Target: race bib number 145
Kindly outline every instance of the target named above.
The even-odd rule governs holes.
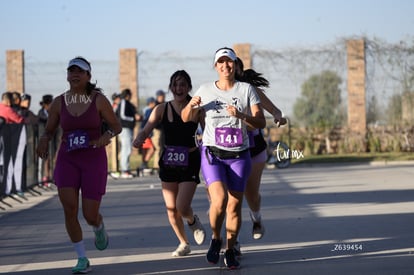
[[[67,151],[71,151],[83,148],[87,148],[89,145],[89,139],[88,135],[85,131],[79,130],[72,132],[68,135],[67,142]]]

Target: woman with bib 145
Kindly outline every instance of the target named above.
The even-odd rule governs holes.
[[[45,130],[39,141],[37,153],[40,158],[47,158],[48,152],[48,144],[58,127],[62,127],[62,135],[54,172],[55,183],[58,188],[58,193],[64,212],[66,229],[78,257],[78,264],[72,268],[72,273],[87,273],[92,270],[86,254],[82,231],[78,218],[78,211],[80,203],[79,198],[80,192],[82,199],[82,213],[87,223],[92,226],[95,234],[95,245],[98,250],[104,250],[108,245],[108,236],[105,229],[102,216],[99,211],[102,197],[105,193],[107,180],[107,157],[105,148],[113,137],[121,132],[121,125],[114,112],[110,102],[94,84],[90,82],[91,76],[91,65],[87,60],[81,57],[77,57],[69,61],[67,69],[67,80],[70,86],[69,90],[54,99],[50,108]],[[102,132],[102,125],[104,121],[107,125],[108,130]]]

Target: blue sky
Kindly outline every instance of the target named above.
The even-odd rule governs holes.
[[[119,48],[136,48],[140,51],[162,52],[175,51],[195,55],[213,51],[220,46],[247,42],[273,48],[301,45],[311,45],[333,41],[337,38],[346,36],[365,35],[378,37],[390,42],[397,42],[411,35],[414,29],[414,1],[408,0],[291,0],[287,1],[271,0],[257,0],[253,1],[235,0],[222,1],[214,0],[203,1],[189,0],[153,0],[149,1],[117,0],[37,0],[0,0],[0,31],[1,35],[0,50],[0,61],[4,61],[6,49],[24,49],[26,58],[43,59],[68,59],[80,53],[92,59],[113,59],[117,57]]]
[[[220,1],[216,0],[199,1],[193,0],[6,0],[0,0],[0,87],[2,91],[6,89],[5,78],[5,64],[6,50],[23,49],[26,63],[26,91],[34,96],[33,104],[35,111],[42,94],[51,93],[56,95],[65,90],[65,63],[75,56],[81,55],[93,61],[94,75],[106,92],[111,93],[118,90],[117,68],[112,65],[111,70],[97,65],[108,59],[115,65],[121,48],[136,48],[139,53],[147,53],[151,56],[174,55],[195,58],[212,56],[217,48],[242,43],[248,43],[265,48],[277,50],[292,47],[310,47],[331,43],[341,38],[362,36],[379,38],[389,43],[397,43],[402,40],[413,41],[414,19],[414,1],[410,0],[258,0],[251,1],[239,0]],[[152,67],[146,68],[147,75],[141,76],[146,80],[140,82],[140,96],[149,96],[158,89],[167,87],[169,76],[179,66],[190,66],[189,61],[185,60],[180,64],[175,64],[162,71],[153,71]],[[288,113],[300,91],[288,92],[282,89],[284,83],[275,83],[269,97],[275,101]],[[189,72],[193,79],[194,89],[205,78],[214,80],[215,74],[212,68],[205,67],[205,74],[202,68],[198,71],[191,68]],[[41,68],[36,67],[32,64],[42,64]],[[160,58],[158,66],[164,61]],[[48,61],[50,66],[43,67]],[[104,72],[98,75],[99,69]]]

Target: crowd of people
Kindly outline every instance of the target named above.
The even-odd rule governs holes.
[[[206,255],[207,261],[215,265],[219,262],[221,251],[224,247],[224,263],[230,269],[240,268],[239,258],[241,254],[239,235],[242,218],[241,211],[244,197],[248,203],[252,225],[252,239],[261,239],[265,233],[261,212],[260,182],[266,159],[266,144],[262,130],[266,125],[264,110],[271,113],[277,126],[286,123],[279,108],[265,95],[264,90],[270,83],[259,73],[251,69],[244,70],[242,61],[231,48],[224,47],[217,50],[214,55],[214,65],[218,79],[201,85],[191,97],[192,83],[190,75],[184,70],[175,71],[171,76],[168,90],[172,95],[172,99],[166,102],[166,93],[160,90],[146,100],[146,105],[142,112],[131,101],[132,93],[129,88],[113,95],[111,103],[96,85],[90,82],[92,71],[91,63],[81,56],[69,61],[67,68],[67,80],[69,84],[67,91],[54,98],[50,95],[45,95],[41,103],[42,107],[37,116],[30,112],[30,96],[25,94],[15,101],[12,93],[3,93],[0,108],[0,115],[5,123],[30,123],[42,126],[36,154],[45,161],[50,157],[50,142],[60,128],[62,132],[53,175],[64,214],[66,230],[76,252],[78,260],[77,265],[72,269],[72,273],[86,273],[91,270],[78,217],[78,207],[82,207],[83,216],[95,234],[95,246],[99,251],[107,248],[109,240],[100,211],[100,205],[106,189],[108,170],[105,147],[119,134],[119,178],[129,179],[134,177],[130,163],[131,152],[134,146],[142,156],[140,170],[151,168],[158,172],[161,183],[163,197],[169,222],[178,240],[178,247],[171,254],[175,257],[191,254],[190,241],[185,231],[185,222],[191,230],[195,243],[202,246],[206,238],[206,230],[192,206],[193,197],[199,184],[204,183],[210,205],[208,213],[211,236],[210,245]],[[15,109],[14,104],[19,101],[20,111]],[[226,233],[224,240],[221,234],[223,227]],[[134,133],[138,121],[141,126]]]
[[[36,115],[32,110],[32,98],[30,94],[24,93],[20,93],[16,91],[11,92],[9,91],[3,93],[1,97],[0,108],[0,125],[7,124],[23,124],[27,126],[27,144],[31,146],[36,143],[44,129],[44,127],[48,117],[48,109],[53,99],[53,95],[47,94],[43,95],[42,100],[39,102],[40,108]],[[37,178],[36,180],[41,186],[50,187],[52,182],[51,167],[52,157],[56,149],[57,137],[49,146],[50,155],[51,157],[44,160],[40,160],[39,163]],[[27,150],[28,154],[33,153],[32,151]],[[19,189],[17,194],[22,195]],[[27,158],[31,161],[33,158]]]

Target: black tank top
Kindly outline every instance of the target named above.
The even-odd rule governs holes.
[[[181,118],[181,117],[175,110],[170,102],[167,102],[166,105],[161,123],[164,131],[165,141],[165,146],[182,146],[191,148],[196,146],[195,139],[195,133],[198,127],[198,123],[192,122],[188,122],[184,123]],[[172,109],[173,120],[171,123],[168,119],[168,108]]]

